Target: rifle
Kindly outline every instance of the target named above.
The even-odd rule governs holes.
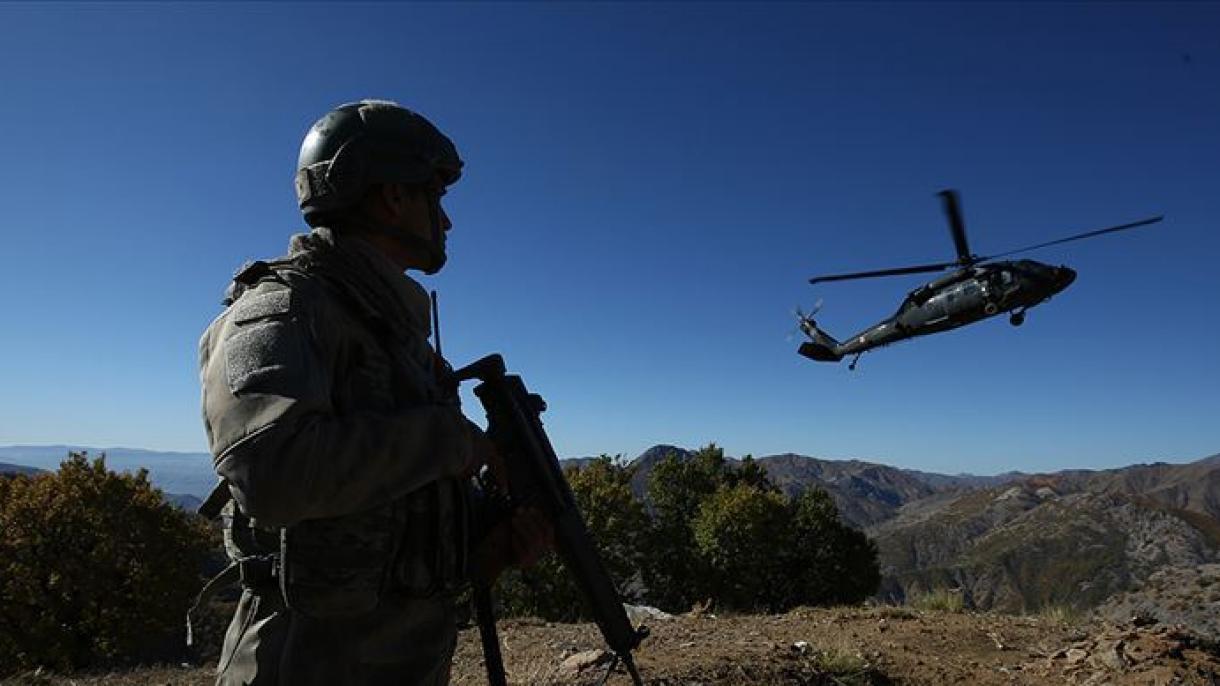
[[[507,498],[508,506],[532,505],[539,508],[552,523],[557,551],[588,602],[595,620],[607,644],[615,657],[602,681],[622,662],[637,686],[643,686],[631,653],[649,633],[645,626],[635,630],[628,619],[621,600],[596,550],[540,419],[546,407],[541,397],[528,391],[518,375],[507,375],[501,355],[492,354],[454,372],[451,378],[455,385],[465,380],[478,379],[481,383],[473,389],[487,413],[488,435],[502,458],[510,477],[509,494],[497,494],[493,479],[483,484],[489,498]],[[506,682],[491,599],[491,589],[476,585],[473,593],[489,680],[492,686],[504,686]]]

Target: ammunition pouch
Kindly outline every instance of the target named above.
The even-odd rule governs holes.
[[[343,517],[306,521],[281,530],[279,587],[288,608],[316,618],[360,614],[372,611],[386,595],[417,598],[458,592],[465,585],[467,577],[470,514],[465,484],[458,479],[445,479],[427,485],[387,505]]]

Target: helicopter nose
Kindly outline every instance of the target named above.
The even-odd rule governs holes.
[[[1077,275],[1075,270],[1067,267],[1058,267],[1056,270],[1056,285],[1058,290],[1062,290],[1066,288],[1074,282]]]

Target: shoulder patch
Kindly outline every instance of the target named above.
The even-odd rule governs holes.
[[[239,298],[233,306],[233,312],[231,316],[233,323],[239,325],[280,315],[286,315],[291,311],[292,299],[292,290],[284,288],[280,288],[264,292],[252,291]]]
[[[273,394],[299,398],[306,390],[308,369],[304,353],[304,343],[300,338],[300,332],[288,322],[272,321],[234,329],[224,344],[225,360],[228,385],[234,396],[252,392]]]

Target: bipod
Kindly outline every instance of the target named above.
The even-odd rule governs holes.
[[[599,682],[597,686],[604,686],[612,673],[615,671],[620,661],[623,663],[632,679],[634,686],[643,686],[642,680],[634,664],[631,654],[627,653],[625,657],[613,652],[614,657]]]

